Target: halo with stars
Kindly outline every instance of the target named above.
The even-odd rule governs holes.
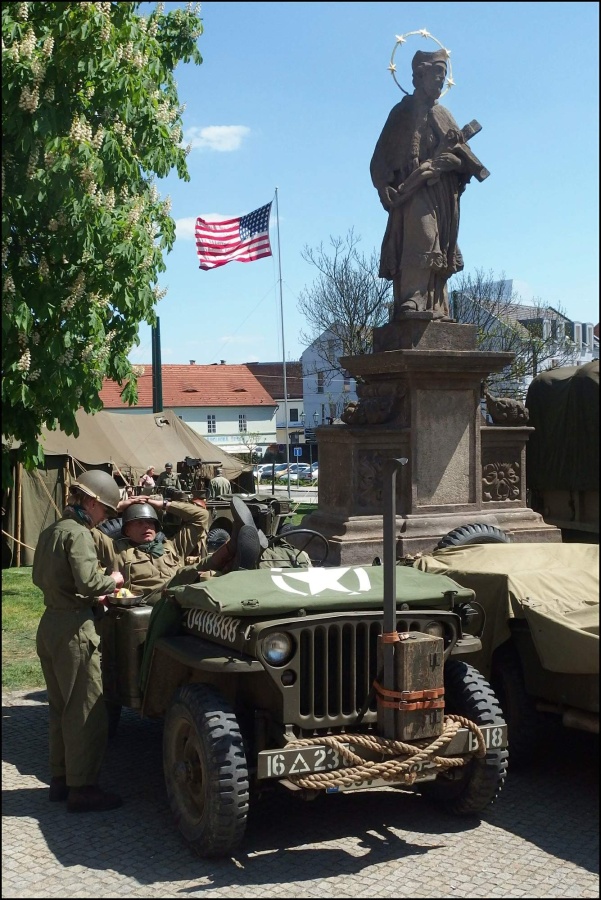
[[[407,38],[411,36],[419,36],[433,41],[447,54],[447,70],[446,85],[440,96],[443,97],[455,84],[452,77],[452,67],[450,57],[450,51],[436,38],[425,29],[411,31],[401,35],[397,35],[395,45],[392,52],[390,63],[388,67],[397,85],[407,96],[408,92],[402,86],[397,79],[396,74],[396,66],[394,62],[394,58],[397,50],[401,45],[405,43]]]

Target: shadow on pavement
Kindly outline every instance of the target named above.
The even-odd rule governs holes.
[[[235,860],[204,860],[193,854],[177,832],[167,801],[162,772],[162,722],[141,720],[136,712],[124,710],[117,735],[111,742],[99,783],[122,794],[125,806],[110,813],[70,816],[63,805],[47,802],[47,710],[44,691],[29,695],[30,705],[11,705],[3,707],[3,760],[13,765],[23,779],[12,774],[4,785],[3,816],[36,819],[51,852],[63,866],[83,865],[98,870],[109,869],[137,879],[143,885],[178,880],[195,882],[179,892],[238,885],[312,880],[356,873],[378,863],[421,855],[454,842],[457,835],[480,827],[478,820],[450,818],[413,793],[393,789],[342,794],[304,803],[285,791],[251,811],[245,841]],[[486,824],[516,834],[553,855],[594,872],[598,870],[597,828],[598,816],[598,737],[568,731],[531,770],[511,771],[503,793],[483,817]],[[354,838],[353,853],[335,843]]]

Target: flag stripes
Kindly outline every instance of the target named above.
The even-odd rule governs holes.
[[[269,237],[269,219],[272,202],[244,216],[220,221],[208,222],[201,217],[197,217],[195,232],[197,253],[201,269],[206,270],[218,267],[232,261],[249,262],[272,255]]]

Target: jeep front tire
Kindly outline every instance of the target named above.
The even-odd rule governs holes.
[[[165,718],[163,740],[163,758],[165,782],[170,806],[180,832],[195,851],[202,857],[228,856],[238,847],[244,835],[249,807],[249,786],[248,771],[242,736],[235,714],[219,692],[212,687],[199,684],[187,684],[176,691]]]
[[[494,801],[502,788],[506,777],[508,754],[507,749],[488,749],[484,758],[474,757],[461,767],[449,769],[438,776],[434,782],[426,783],[420,788],[423,795],[441,805],[447,812],[461,816],[478,814]],[[449,660],[445,666],[444,675],[445,697],[445,712],[463,716],[478,725],[504,724],[502,713],[496,698],[488,682],[474,667],[457,660]]]

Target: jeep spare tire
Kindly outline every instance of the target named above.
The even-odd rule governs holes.
[[[511,543],[507,534],[497,527],[482,523],[472,523],[457,528],[447,533],[437,544],[436,549],[444,549],[448,547],[472,545],[472,544]]]

